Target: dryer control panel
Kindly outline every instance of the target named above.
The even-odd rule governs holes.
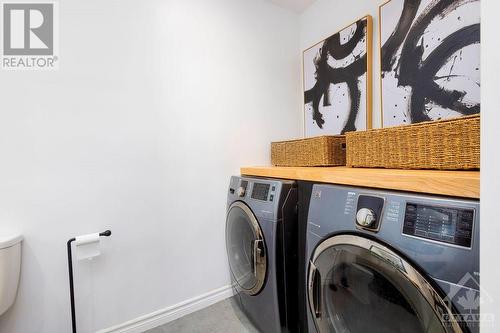
[[[268,183],[264,183],[254,182],[251,197],[253,199],[267,201],[270,190],[271,185]],[[271,198],[268,200],[273,201]]]
[[[248,205],[255,215],[259,218],[264,218],[268,220],[279,220],[283,214],[283,206],[291,191],[297,192],[295,181],[274,179],[243,177],[233,176],[230,180],[227,203],[227,208],[236,201],[241,201]],[[296,207],[296,200],[291,196],[286,205],[295,200],[295,203],[291,206]]]

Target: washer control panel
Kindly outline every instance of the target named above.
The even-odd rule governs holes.
[[[357,227],[368,230],[373,231],[377,231],[379,230],[385,199],[382,197],[362,194],[358,196],[357,207],[356,222]]]
[[[307,257],[311,255],[321,241],[337,235],[347,234],[374,239],[395,249],[410,261],[418,264],[425,273],[439,284],[449,281],[457,284],[468,272],[475,279],[467,279],[463,285],[469,288],[477,289],[479,276],[480,228],[480,200],[474,200],[397,191],[363,188],[330,184],[313,184],[307,213],[306,236]]]
[[[450,207],[407,202],[404,219],[403,234],[407,235],[451,244],[464,247],[470,248],[472,244],[474,213],[474,209]]]
[[[357,212],[356,217],[356,222],[361,226],[365,227],[369,227],[376,221],[376,217],[375,213],[372,209],[368,208],[362,208]]]

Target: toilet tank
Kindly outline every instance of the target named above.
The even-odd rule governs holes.
[[[6,236],[0,235],[0,315],[7,311],[14,302],[17,292],[19,281],[21,265],[21,247],[22,237],[18,235]]]

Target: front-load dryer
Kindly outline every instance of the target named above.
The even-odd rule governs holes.
[[[227,204],[226,235],[226,245],[231,275],[242,310],[259,330],[264,333],[295,332],[297,325],[297,274],[298,270],[297,259],[297,191],[296,183],[292,181],[271,179],[239,177],[233,176],[230,181]]]
[[[312,189],[307,220],[307,256],[306,279],[308,328],[310,332],[382,332],[386,333],[395,332],[479,332],[479,201],[341,186],[315,184]]]

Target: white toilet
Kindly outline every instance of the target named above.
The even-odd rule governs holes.
[[[21,235],[10,235],[8,236],[0,234],[0,315],[7,311],[14,302],[17,292],[21,266],[21,243],[23,239]]]

